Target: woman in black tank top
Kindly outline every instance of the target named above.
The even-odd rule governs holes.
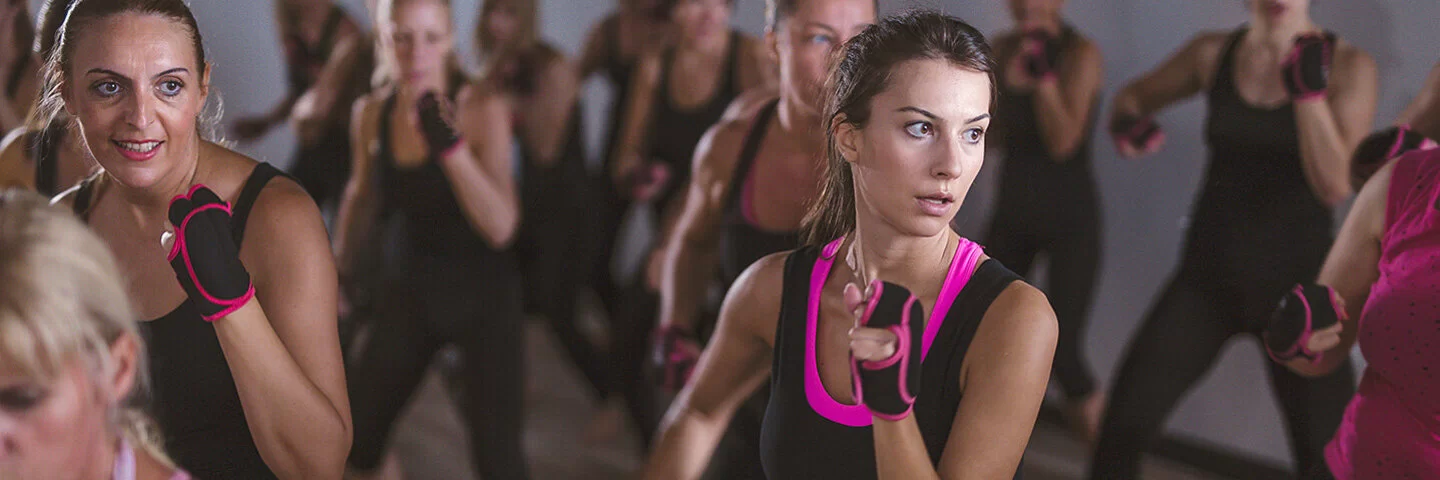
[[[49,198],[76,184],[93,171],[95,164],[81,149],[69,130],[70,117],[62,113],[57,118],[49,121],[42,118],[29,119],[16,134],[7,135],[6,142],[0,146],[0,187],[16,186],[32,189]],[[58,31],[66,13],[75,0],[49,0],[41,6],[39,18],[40,31],[35,35],[36,58],[49,58],[54,45],[56,31]]]
[[[335,208],[348,173],[349,159],[348,146],[349,106],[367,91],[365,79],[346,74],[355,71],[346,65],[354,56],[351,52],[358,49],[373,49],[358,24],[337,4],[329,0],[275,0],[275,14],[287,71],[286,92],[280,103],[264,114],[240,119],[235,124],[236,136],[244,142],[257,139],[282,122],[293,120],[297,135],[297,145],[290,169],[319,205],[327,209]]]
[[[613,92],[607,115],[605,139],[598,169],[591,169],[588,182],[591,202],[586,224],[590,232],[584,257],[589,278],[585,280],[600,299],[608,318],[614,319],[620,316],[619,287],[612,267],[617,239],[624,216],[629,209],[631,200],[629,192],[622,192],[610,179],[614,156],[624,117],[625,107],[630,104],[633,73],[640,57],[666,49],[671,36],[668,19],[659,9],[661,0],[618,0],[618,10],[598,23],[588,35],[578,67],[581,83],[598,72],[603,77]],[[631,405],[631,412],[643,410],[639,405]]]
[[[1314,280],[1331,241],[1331,208],[1350,194],[1350,153],[1372,125],[1377,91],[1376,67],[1369,55],[1314,24],[1306,7],[1271,2],[1252,2],[1251,23],[1231,32],[1203,32],[1158,69],[1133,82],[1116,95],[1114,111],[1119,123],[1134,123],[1194,94],[1205,93],[1208,109],[1204,136],[1211,155],[1192,214],[1179,268],[1142,323],[1123,360],[1114,385],[1091,470],[1091,479],[1136,478],[1142,453],[1153,443],[1171,410],[1212,365],[1222,346],[1236,334],[1257,334],[1268,320],[1278,298],[1296,283]],[[1354,374],[1348,363],[1327,376],[1306,379],[1273,362],[1266,362],[1271,384],[1283,410],[1297,471],[1308,472],[1320,461],[1322,448],[1334,433],[1354,388]],[[1328,69],[1315,65],[1327,60]]]
[[[827,167],[822,192],[806,220],[806,245],[797,251],[770,255],[751,265],[729,290],[716,334],[702,357],[694,378],[673,405],[646,471],[646,479],[696,478],[737,405],[769,376],[772,392],[764,420],[761,454],[768,478],[1007,478],[1015,475],[1043,396],[1057,333],[1054,317],[1042,294],[982,254],[978,246],[952,232],[948,226],[983,162],[985,133],[994,92],[992,59],[981,34],[957,19],[921,10],[879,21],[848,42],[831,76],[826,97]],[[904,330],[860,327],[862,294],[857,286],[878,278],[911,288],[927,314]],[[855,362],[924,362],[918,391],[875,380],[854,384],[865,373],[850,367]],[[903,398],[911,391],[913,406],[900,415],[883,414],[877,398]],[[899,317],[894,311],[865,318]]]
[[[665,262],[665,280],[661,286],[661,321],[654,338],[660,370],[672,391],[683,386],[685,371],[693,366],[695,357],[677,352],[698,352],[712,335],[719,301],[710,300],[711,292],[727,290],[748,266],[767,255],[799,247],[799,227],[806,208],[818,192],[825,140],[819,121],[826,62],[847,40],[877,18],[874,0],[807,0],[776,3],[767,20],[767,32],[774,37],[780,74],[779,97],[767,89],[751,90],[732,103],[731,110],[741,112],[723,119],[709,130],[712,141],[696,148],[696,173],[686,192],[685,209],[676,225],[675,240]],[[759,442],[768,389],[762,387],[735,415],[707,471],[706,478],[764,478],[759,459]]]
[[[194,17],[182,0],[79,2],[70,12],[59,63],[47,65],[63,83],[46,87],[57,95],[41,104],[59,108],[69,99],[86,148],[104,170],[63,196],[113,250],[129,283],[131,297],[141,318],[154,380],[147,404],[164,433],[167,448],[181,467],[200,478],[333,478],[340,475],[350,436],[349,406],[336,328],[334,268],[319,213],[297,184],[287,179],[274,179],[278,171],[200,138],[197,122],[209,91],[207,66]],[[217,196],[229,208],[208,215],[209,237],[196,237],[188,215],[173,235],[175,219],[204,194]],[[216,297],[216,282],[243,288],[242,279],[254,294]],[[120,30],[99,28],[115,21],[134,26]],[[114,58],[144,59],[116,64]]]
[[[1017,27],[995,40],[1000,70],[1001,99],[997,107],[993,148],[1003,154],[996,205],[988,233],[987,254],[1027,276],[1040,253],[1045,253],[1048,276],[1047,295],[1059,318],[1061,330],[1053,372],[1066,401],[1065,410],[1079,436],[1093,443],[1104,404],[1103,390],[1098,389],[1083,354],[1084,334],[1099,269],[1100,247],[1100,204],[1092,171],[1090,138],[1098,109],[1102,64],[1099,48],[1060,18],[1061,1],[1010,2]]]
[[[602,356],[577,326],[578,287],[588,277],[586,217],[590,201],[586,178],[578,79],[571,63],[558,50],[538,38],[535,0],[494,0],[483,4],[477,24],[476,41],[484,72],[481,82],[504,94],[515,114],[513,132],[520,150],[520,173],[521,223],[515,247],[524,272],[526,312],[544,315],[574,366],[584,375],[596,403],[607,399],[611,380]]]
[[[337,226],[336,253],[343,283],[357,281],[351,268],[376,237],[372,224],[394,225],[399,242],[383,270],[385,282],[372,315],[349,363],[349,390],[356,414],[354,445],[347,465],[361,476],[380,467],[390,430],[442,346],[454,345],[464,357],[454,383],[458,385],[456,403],[470,436],[471,454],[476,471],[484,478],[528,478],[522,445],[523,399],[523,323],[519,268],[510,249],[520,221],[518,197],[512,171],[513,110],[501,91],[465,78],[453,51],[452,8],[447,0],[397,0],[377,14],[383,58],[395,61],[381,66],[390,86],[364,97],[355,107],[360,116],[353,127],[354,165]]]

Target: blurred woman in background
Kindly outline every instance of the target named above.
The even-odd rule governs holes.
[[[34,190],[46,196],[52,196],[77,183],[95,169],[95,162],[80,149],[78,140],[69,129],[70,118],[63,113],[56,118],[47,122],[41,115],[31,115],[22,127],[11,131],[0,144],[0,187],[18,186]],[[45,0],[40,9],[40,30],[34,38],[35,51],[38,58],[48,59],[53,52],[56,35],[70,7],[77,0]]]

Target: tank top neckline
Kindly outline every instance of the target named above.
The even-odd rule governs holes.
[[[1229,34],[1219,60],[1220,62],[1210,90],[1212,95],[1222,94],[1230,96],[1237,105],[1247,110],[1260,113],[1278,113],[1294,108],[1294,101],[1288,97],[1279,103],[1272,105],[1263,105],[1254,103],[1241,94],[1238,85],[1238,71],[1235,67],[1235,58],[1246,35],[1250,29],[1248,24],[1239,27]],[[1337,36],[1332,32],[1326,30],[1321,33],[1330,41],[1334,42]]]
[[[817,334],[821,299],[824,287],[845,237],[841,237],[827,244],[816,259],[809,281],[806,306],[806,328],[804,370],[805,395],[808,403],[815,413],[835,423],[851,427],[862,427],[871,425],[873,417],[866,406],[859,404],[844,404],[835,399],[825,388],[819,375],[817,361]],[[976,269],[983,248],[968,239],[959,237],[950,265],[931,313],[926,316],[921,352],[921,362],[925,359],[958,294],[968,282]]]

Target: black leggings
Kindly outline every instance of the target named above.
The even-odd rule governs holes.
[[[1043,251],[1048,257],[1048,284],[1045,289],[1058,320],[1059,334],[1052,371],[1068,400],[1080,400],[1090,395],[1095,388],[1095,381],[1083,354],[1084,330],[1087,323],[1097,277],[1100,254],[1100,234],[1097,219],[1075,219],[1067,229],[1054,225],[1026,225],[1005,212],[996,212],[986,244],[986,253],[1017,273],[1028,276],[1037,255]],[[1036,230],[1056,230],[1046,232]]]
[[[524,264],[525,311],[544,317],[570,361],[583,375],[594,399],[602,401],[610,394],[611,375],[602,355],[578,329],[577,303],[580,286],[589,278],[593,254],[587,244],[584,209],[589,202],[581,171],[562,171],[570,166],[562,165],[542,171],[537,168],[530,168],[524,181],[524,211],[520,233],[514,245]]]
[[[456,345],[464,357],[458,376],[455,403],[470,436],[472,462],[482,478],[524,479],[529,477],[522,447],[523,409],[523,320],[519,287],[514,274],[481,276],[474,273],[479,270],[495,270],[497,266],[468,262],[416,261],[418,268],[401,282],[393,282],[377,306],[377,318],[365,324],[371,330],[347,372],[354,428],[354,441],[348,464],[355,469],[368,472],[379,466],[396,418],[415,392],[439,349],[448,344]]]
[[[1168,286],[1129,345],[1110,398],[1091,469],[1090,479],[1136,479],[1142,453],[1153,444],[1169,413],[1184,394],[1209,370],[1224,343],[1236,334],[1253,333],[1252,326],[1269,313],[1283,291],[1268,287],[1220,286],[1188,278],[1183,272]],[[1328,375],[1310,380],[1266,359],[1270,383],[1284,413],[1297,472],[1309,472],[1324,462],[1322,451],[1338,427],[1345,408],[1354,392],[1354,373],[1349,361]]]

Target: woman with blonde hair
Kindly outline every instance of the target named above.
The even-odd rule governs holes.
[[[69,478],[79,480],[189,479],[187,473],[177,470],[160,448],[148,418],[127,405],[127,399],[145,385],[145,349],[116,263],[105,244],[64,208],[51,206],[43,197],[16,189],[0,192],[0,286],[0,382],[0,478],[17,480]]]

